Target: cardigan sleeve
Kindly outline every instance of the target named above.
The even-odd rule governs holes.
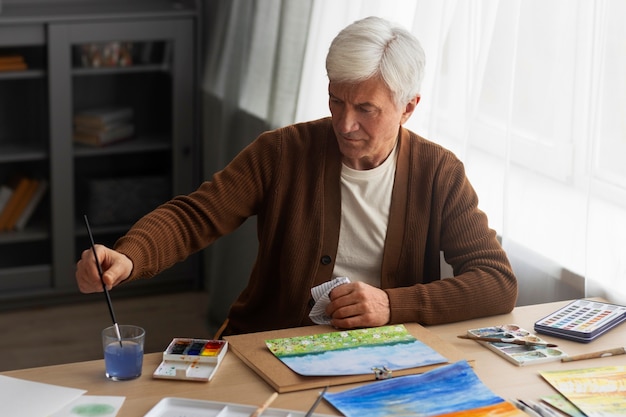
[[[432,177],[432,193],[421,198],[430,198],[427,233],[425,237],[410,236],[405,239],[425,239],[426,254],[403,254],[404,267],[400,267],[401,273],[410,273],[418,275],[411,280],[414,284],[385,289],[390,299],[391,323],[417,322],[428,325],[447,323],[510,312],[514,307],[517,296],[517,282],[505,252],[498,240],[495,231],[489,228],[487,216],[478,207],[478,197],[465,174],[462,163],[450,153],[445,153]],[[446,261],[453,267],[454,276],[443,279],[438,276],[432,276],[434,271],[439,274],[440,251],[444,253]],[[417,256],[425,256],[423,271],[413,271],[408,262]],[[412,212],[406,216],[424,214]],[[408,244],[408,250],[417,246]]]
[[[210,181],[203,182],[195,192],[175,197],[141,218],[127,233],[116,242],[115,249],[129,257],[133,262],[134,267],[129,279],[146,278],[151,277],[185,259],[192,254],[204,248],[219,238],[235,230],[249,217],[258,213],[260,203],[274,178],[275,161],[278,153],[278,146],[276,141],[269,133],[261,136],[238,154],[224,169],[214,175]]]

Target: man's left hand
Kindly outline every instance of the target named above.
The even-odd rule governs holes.
[[[369,327],[375,327],[388,324],[390,317],[390,308],[388,296],[385,291],[361,282],[352,282],[347,284],[339,285],[330,292],[330,302],[326,309],[326,314],[332,318],[331,324],[335,327],[347,329]]]

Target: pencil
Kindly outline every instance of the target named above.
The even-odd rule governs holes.
[[[459,335],[458,338],[474,340],[496,343],[506,343],[513,344],[530,346],[547,347],[557,347],[557,345],[555,344],[536,342],[527,341],[522,339],[507,338],[487,337],[476,336],[466,335]]]
[[[250,417],[259,417],[271,404],[277,397],[278,396],[278,392],[274,392],[265,402],[250,415]]]
[[[597,358],[614,356],[615,355],[626,354],[626,348],[622,347],[610,349],[594,352],[572,356],[565,357],[561,359],[562,362],[566,362]]]

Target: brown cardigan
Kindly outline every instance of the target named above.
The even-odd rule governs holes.
[[[130,279],[153,276],[236,229],[250,216],[256,215],[259,244],[258,255],[247,286],[230,309],[228,333],[242,333],[312,324],[308,318],[310,288],[331,279],[338,244],[341,205],[340,184],[341,158],[329,117],[264,133],[239,154],[227,167],[188,196],[179,196],[164,204],[137,222],[129,232],[116,243],[116,249],[131,258],[135,266]],[[509,312],[514,306],[517,295],[517,282],[506,256],[484,214],[477,207],[478,199],[465,175],[463,165],[451,152],[402,128],[399,143],[399,153],[382,267],[381,286],[389,296],[391,308],[391,323],[416,322],[424,324],[438,324]],[[440,280],[440,251],[444,252],[447,262],[453,266],[455,277]]]

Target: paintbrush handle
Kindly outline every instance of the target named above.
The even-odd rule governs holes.
[[[562,362],[566,362],[597,358],[606,357],[623,354],[626,354],[626,348],[622,347],[617,348],[609,349],[595,352],[588,353],[572,356],[562,358]]]
[[[94,256],[97,269],[104,293],[108,308],[120,345],[122,346],[121,334],[119,328],[114,312],[110,296],[103,279],[103,273],[95,248],[95,243],[88,219],[86,214],[84,216],[84,220],[90,240],[91,246],[92,251]]]
[[[274,392],[264,403],[251,414],[250,413],[250,417],[259,417],[272,403],[278,396],[278,392]]]
[[[513,344],[530,346],[551,347],[558,347],[554,344],[543,343],[539,342],[533,342],[520,339],[510,338],[501,338],[487,337],[467,335],[459,335],[458,338],[489,342],[494,343],[506,343]]]

